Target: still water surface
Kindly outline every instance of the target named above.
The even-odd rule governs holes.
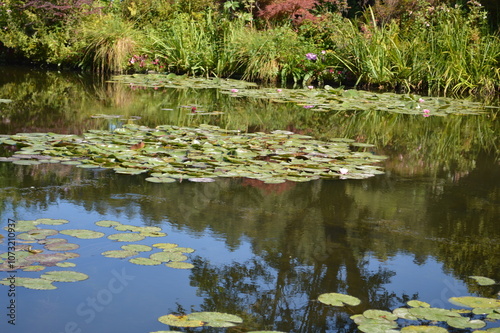
[[[0,98],[13,99],[12,103],[0,103],[0,134],[32,132],[82,133],[89,129],[113,129],[127,122],[150,126],[165,124],[192,126],[207,123],[245,131],[286,129],[321,137],[346,137],[374,144],[373,153],[388,155],[385,165],[386,174],[363,180],[328,180],[270,185],[252,179],[219,179],[213,183],[191,183],[155,184],[146,182],[143,176],[118,175],[106,170],[87,170],[61,165],[20,166],[7,163],[0,163],[0,227],[6,226],[8,219],[23,220],[42,218],[68,219],[71,223],[53,229],[94,229],[111,235],[114,231],[93,224],[100,220],[113,220],[137,226],[160,226],[168,235],[162,239],[148,238],[136,243],[149,245],[159,242],[175,243],[196,250],[187,256],[195,268],[187,270],[158,266],[139,266],[122,259],[104,258],[101,252],[119,249],[122,243],[106,239],[81,240],[59,234],[80,246],[73,270],[89,274],[89,280],[71,283],[56,282],[57,289],[48,291],[16,288],[16,326],[7,324],[8,288],[0,285],[0,332],[151,332],[170,329],[188,332],[239,332],[251,330],[279,330],[285,332],[356,332],[356,326],[348,316],[369,309],[393,310],[411,299],[419,299],[437,307],[451,308],[448,297],[471,295],[495,297],[499,287],[480,287],[467,276],[482,275],[500,281],[500,166],[498,160],[499,128],[496,110],[474,116],[423,117],[370,112],[337,112],[315,113],[291,104],[274,104],[267,101],[237,98],[211,90],[153,90],[110,84],[100,79],[72,74],[1,68]],[[215,311],[236,314],[244,319],[244,324],[234,329],[213,328],[181,329],[164,325],[156,319],[165,314],[191,313],[196,311]],[[347,293],[362,299],[362,305],[348,310],[329,307],[315,300],[325,292]],[[211,111],[223,111],[222,115],[202,116],[190,114],[184,106],[195,106]],[[17,271],[17,277],[37,277],[44,272]],[[118,115],[122,118],[91,118],[98,114]],[[4,157],[11,152],[5,147],[0,150]],[[0,246],[0,252],[6,251],[5,240]]]

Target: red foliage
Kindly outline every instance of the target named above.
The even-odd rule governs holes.
[[[75,16],[88,15],[102,8],[97,8],[93,7],[94,0],[53,0],[49,1],[43,0],[29,0],[19,7],[23,9],[31,10],[40,15],[45,21],[53,23],[67,21]]]
[[[306,20],[314,21],[319,17],[311,12],[317,10],[322,7],[329,7],[334,8],[338,11],[343,11],[347,9],[347,0],[278,0],[276,1],[272,1],[259,11],[258,15],[268,20],[282,20],[289,19],[295,24],[299,24]]]

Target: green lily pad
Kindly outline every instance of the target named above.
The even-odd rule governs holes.
[[[363,312],[363,316],[374,319],[379,319],[381,318],[387,320],[395,320],[399,317],[398,316],[390,312],[381,310],[375,310],[371,309]]]
[[[23,271],[41,271],[45,269],[47,267],[40,265],[34,265],[30,266],[23,268]]]
[[[55,265],[55,266],[63,268],[74,267],[76,267],[76,264],[71,262],[60,262]]]
[[[154,253],[150,255],[150,258],[161,262],[178,261],[184,261],[188,259],[189,258],[179,252],[167,252],[164,251],[160,252]]]
[[[68,223],[70,221],[63,219],[59,219],[45,218],[42,218],[35,220],[38,224],[51,225],[60,225]]]
[[[88,275],[83,273],[72,271],[51,271],[41,275],[41,278],[52,281],[63,282],[71,282],[82,281],[88,279],[89,277]]]
[[[403,327],[401,330],[402,333],[449,333],[447,332],[449,331],[444,328],[436,326],[426,326],[422,325],[424,326],[411,326]]]
[[[407,302],[408,305],[412,307],[422,307],[426,308],[430,307],[430,304],[422,301],[415,300],[411,300]]]
[[[16,277],[16,286],[21,286],[29,289],[42,290],[49,290],[58,289],[52,283],[52,281],[40,278],[34,278]],[[2,284],[5,279],[1,281],[0,282]]]
[[[164,324],[172,326],[181,327],[200,327],[204,325],[204,322],[203,322],[199,320],[192,320],[186,315],[182,315],[176,316],[178,315],[168,314],[170,315],[165,315],[158,318],[159,321]]]
[[[480,285],[484,286],[493,285],[496,283],[493,279],[481,276],[470,276],[470,278],[474,279]]]
[[[106,235],[104,233],[90,230],[80,229],[68,229],[60,231],[61,234],[63,234],[75,237],[81,239],[94,239],[102,237]]]
[[[464,329],[468,328],[475,329],[483,328],[486,324],[484,321],[480,320],[470,320],[470,318],[464,317],[457,317],[455,318],[451,318],[446,321],[448,325],[455,328]]]
[[[194,268],[194,266],[193,264],[179,261],[172,261],[174,262],[169,262],[165,264],[166,266],[177,269],[190,269]]]
[[[130,262],[139,265],[150,265],[148,266],[155,265],[159,265],[163,262],[148,258],[133,258],[128,261]]]
[[[164,249],[172,249],[178,247],[178,245],[173,243],[157,243],[152,245],[154,247]]]
[[[431,308],[433,307],[425,308],[420,307],[418,308],[413,308],[409,309],[410,314],[422,319],[434,321],[446,321],[451,318],[456,317],[460,317],[462,316],[458,313],[450,310],[438,308]]]
[[[318,297],[318,301],[325,304],[335,306],[339,306],[339,307],[347,305],[356,306],[360,304],[361,302],[362,301],[357,298],[349,295],[337,293],[324,293],[326,294],[322,294]]]
[[[38,224],[39,224],[37,221],[33,220],[20,220],[15,222],[15,232],[26,232],[33,229],[36,229]],[[4,227],[5,230],[8,230],[8,227]]]
[[[195,321],[200,321],[204,323],[204,326],[219,327],[231,327],[243,323],[243,319],[235,315],[225,313],[215,312],[196,312],[188,315],[189,319]]]
[[[115,227],[121,225],[121,223],[116,221],[106,220],[103,220],[95,222],[96,225],[103,227]]]
[[[500,300],[491,298],[478,297],[470,296],[466,296],[462,297],[451,297],[449,300],[451,303],[472,308],[500,308]]]
[[[124,250],[139,252],[147,252],[152,250],[152,247],[146,245],[136,244],[127,244],[120,247]]]
[[[101,254],[106,257],[113,258],[125,258],[134,256],[138,254],[138,252],[131,250],[109,250],[111,251],[106,251],[102,253]]]
[[[108,239],[123,242],[133,242],[142,240],[146,237],[145,236],[135,233],[119,233],[115,234],[112,234],[107,237]]]

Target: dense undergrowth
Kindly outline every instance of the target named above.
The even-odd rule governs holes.
[[[106,72],[170,72],[181,74],[239,78],[283,85],[291,83],[302,86],[329,84],[446,95],[459,94],[492,95],[499,91],[500,83],[500,38],[486,21],[488,13],[478,1],[456,3],[436,0],[409,0],[375,1],[372,6],[364,6],[355,16],[346,0],[300,0],[264,1],[244,0],[219,3],[209,0],[146,1],[142,0],[106,1],[80,0],[43,2],[39,0],[24,1],[8,0],[0,3],[0,49],[4,63],[21,58],[38,65]]]

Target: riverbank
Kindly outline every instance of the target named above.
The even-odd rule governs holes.
[[[479,3],[470,1],[465,5],[432,5],[430,0],[397,12],[375,6],[365,8],[362,14],[348,18],[344,7],[323,8],[317,3],[311,7],[292,10],[285,6],[280,9],[271,3],[259,9],[254,4],[244,8],[226,2],[223,6],[201,1],[189,5],[178,3],[173,5],[156,2],[145,4],[129,1],[108,3],[90,2],[50,8],[34,5],[21,7],[11,4],[2,5],[0,19],[4,28],[0,33],[1,51],[4,61],[22,59],[35,65],[103,72],[145,72],[152,71],[203,76],[236,77],[251,81],[300,86],[329,84],[429,94],[452,95],[470,94],[487,96],[497,94],[500,86],[500,37],[492,32],[487,22],[487,13]]]

